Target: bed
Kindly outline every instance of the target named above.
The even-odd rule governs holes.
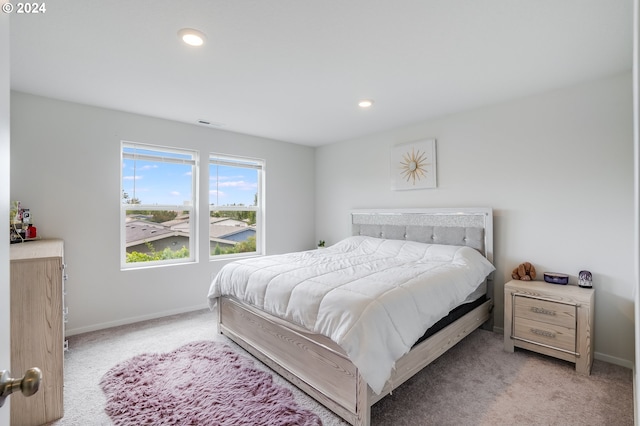
[[[325,249],[242,260],[226,264],[212,281],[208,297],[211,308],[217,308],[220,333],[225,335],[352,425],[370,425],[370,407],[480,326],[490,322],[492,307],[493,216],[490,208],[452,209],[355,210],[350,213],[351,236]]]

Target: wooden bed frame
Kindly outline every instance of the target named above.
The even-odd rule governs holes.
[[[375,394],[359,374],[357,369],[338,345],[327,337],[313,333],[245,304],[231,297],[221,297],[218,302],[219,331],[329,409],[353,425],[370,425],[370,407],[448,350],[474,330],[490,320],[493,304],[492,279],[487,282],[487,300],[481,305],[417,345],[397,361],[391,377],[380,394]],[[352,234],[454,245],[469,245],[481,251],[489,261],[493,261],[493,235],[492,212],[490,208],[459,209],[362,210],[351,211]]]

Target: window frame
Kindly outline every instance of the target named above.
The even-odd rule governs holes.
[[[258,158],[227,154],[215,152],[210,152],[208,158],[208,180],[209,184],[208,195],[208,221],[207,238],[208,256],[210,261],[226,260],[235,258],[261,256],[265,254],[265,180],[266,160]],[[211,214],[216,211],[254,211],[256,214],[256,221],[255,225],[256,235],[256,250],[253,252],[249,252],[213,255],[211,248],[211,235],[210,231],[211,221]],[[219,206],[213,204],[213,197],[211,193],[213,176],[211,176],[211,165],[224,165],[233,167],[253,169],[258,170],[257,176],[256,197],[256,205],[240,206]]]
[[[120,167],[120,260],[121,270],[128,270],[197,263],[198,259],[197,247],[198,237],[198,218],[197,213],[198,199],[199,153],[195,150],[122,140],[120,148],[121,158]],[[126,220],[127,212],[132,210],[159,211],[187,211],[189,216],[189,228],[188,232],[189,246],[189,256],[185,258],[143,262],[127,262]],[[186,164],[191,164],[191,187],[190,204],[128,204],[123,202],[123,195],[125,194],[124,173],[125,160],[129,159]],[[126,148],[138,149],[148,151],[153,151],[166,155],[154,156],[155,155],[125,153]],[[191,159],[183,159],[169,158],[166,154],[190,155]]]

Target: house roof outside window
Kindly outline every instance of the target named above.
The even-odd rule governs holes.
[[[149,221],[147,216],[143,215],[133,215],[127,217],[126,230],[126,246],[130,247],[171,237],[178,236],[182,236],[189,237],[189,219],[188,215],[179,216],[170,221],[159,223]],[[250,236],[254,236],[256,232],[255,228],[242,221],[228,218],[222,218],[212,217],[210,220],[209,235],[210,241],[228,244],[232,245],[240,241],[244,241]]]

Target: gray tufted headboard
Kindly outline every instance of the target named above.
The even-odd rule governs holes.
[[[489,261],[493,262],[493,217],[491,208],[448,208],[444,209],[410,209],[392,210],[388,209],[374,210],[351,210],[351,219],[352,235],[361,235],[379,238],[407,240],[425,243],[451,245],[469,246],[476,249],[484,255]]]

